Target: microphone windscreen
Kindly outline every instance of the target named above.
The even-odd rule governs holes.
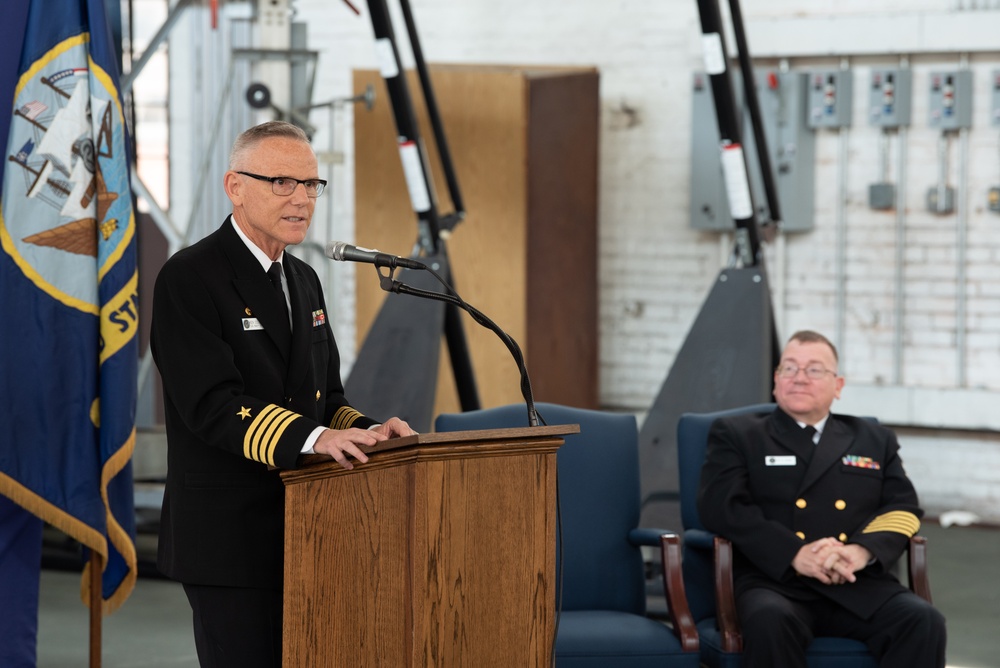
[[[335,241],[331,241],[326,244],[324,253],[328,258],[340,261],[344,261],[343,252],[344,248],[347,244],[343,242]]]

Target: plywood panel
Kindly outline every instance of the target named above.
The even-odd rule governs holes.
[[[430,71],[468,216],[446,241],[457,289],[466,301],[484,312],[522,346],[538,399],[581,406],[596,406],[597,387],[596,294],[596,216],[597,76],[594,70],[492,66],[432,65]],[[403,255],[410,253],[417,235],[417,219],[411,208],[398,155],[390,105],[381,76],[375,71],[355,71],[355,91],[374,84],[378,101],[371,112],[355,111],[357,244]],[[496,336],[465,317],[467,339],[483,407],[521,401],[519,378],[511,356]],[[569,233],[561,247],[577,249],[575,265],[586,277],[568,291],[560,253],[548,255],[546,273],[564,277],[555,283],[544,277],[534,281],[530,267],[533,244]],[[371,267],[357,267],[358,340],[362,342],[384,298]],[[428,147],[441,213],[452,211],[414,73],[408,79],[418,113],[422,136]],[[435,412],[460,410],[446,353],[442,357]],[[552,87],[553,83],[565,78],[590,82],[589,86]],[[549,308],[565,296],[587,308]],[[575,150],[552,153],[550,137]],[[577,223],[571,230],[559,222],[563,210]],[[578,179],[580,184],[570,187],[553,185]],[[531,306],[529,293],[545,294]],[[558,170],[562,178],[541,178]]]
[[[528,323],[527,334],[536,396],[540,399],[574,406],[597,408],[598,340],[597,218],[599,97],[598,78],[594,72],[536,75],[530,81],[528,144],[528,193],[527,227],[530,241],[527,247],[529,286],[526,297]]]

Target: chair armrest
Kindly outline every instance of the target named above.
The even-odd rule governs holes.
[[[660,536],[661,558],[663,569],[664,592],[668,605],[668,613],[675,633],[680,641],[683,651],[697,653],[700,647],[697,628],[687,602],[682,575],[682,560],[679,536],[673,533],[664,533]]]
[[[926,601],[932,603],[928,572],[926,552],[927,546],[926,538],[919,536],[914,536],[909,539],[908,552],[908,582],[911,590]]]
[[[686,547],[710,552],[714,552],[714,544],[715,534],[706,530],[700,529],[686,529],[683,535],[683,542]]]
[[[714,540],[715,562],[715,586],[717,623],[719,627],[723,651],[729,653],[742,653],[742,642],[740,628],[735,604],[733,568],[733,550],[731,542],[724,538],[716,536]]]
[[[650,528],[641,527],[631,529],[628,534],[628,540],[634,546],[646,546],[657,547],[661,546],[661,538],[662,534],[673,533],[666,529]]]

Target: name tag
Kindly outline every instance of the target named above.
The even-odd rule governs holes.
[[[769,456],[765,457],[765,462],[766,466],[796,466],[796,458],[793,454],[792,456]]]
[[[257,318],[243,318],[242,320],[243,326],[244,331],[263,330],[263,327]]]

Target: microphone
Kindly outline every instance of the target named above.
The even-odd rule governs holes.
[[[420,261],[410,258],[405,258],[385,253],[375,249],[368,249],[354,246],[343,242],[331,241],[326,244],[324,253],[328,258],[338,261],[345,261],[374,264],[378,267],[385,267],[393,269],[399,267],[418,270],[426,270],[427,266]]]

